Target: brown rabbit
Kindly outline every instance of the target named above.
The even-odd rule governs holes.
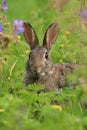
[[[59,30],[59,25],[56,23],[50,25],[45,34],[42,46],[39,45],[39,42],[36,34],[34,30],[30,24],[26,22],[24,22],[24,30],[25,28],[24,35],[26,40],[30,46],[31,50],[30,55],[29,53],[29,58],[27,62],[27,66],[25,76],[25,80],[24,78],[25,85],[36,83],[37,84],[42,84],[46,86],[46,89],[45,87],[44,91],[57,90],[60,88],[63,88],[66,84],[66,77],[68,73],[72,73],[77,66],[77,64],[73,63],[63,63],[55,65],[52,62],[50,57],[50,53],[49,53],[53,44],[57,38]]]

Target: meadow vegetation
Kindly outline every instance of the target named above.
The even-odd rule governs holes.
[[[26,1],[19,0],[15,1],[7,0],[8,10],[3,13],[3,15],[7,16],[7,21],[11,24],[7,26],[7,32],[10,38],[8,44],[0,41],[0,130],[65,130],[63,129],[70,130],[86,130],[87,128],[87,85],[84,81],[87,76],[87,31],[87,26],[81,20],[80,15],[81,8],[86,7],[86,2],[85,4],[80,0],[69,0],[71,1],[66,0],[62,4],[57,2],[56,0],[31,0],[33,1],[25,0]],[[30,50],[30,49],[23,36],[23,34],[15,35],[16,39],[13,38],[10,30],[13,28],[13,21],[16,19],[27,21],[34,27],[40,40],[40,44],[42,44],[43,37],[46,30],[51,23],[58,22],[60,27],[60,32],[58,38],[51,51],[52,60],[55,64],[63,62],[73,62],[81,65],[80,69],[77,70],[74,74],[67,77],[67,82],[74,80],[77,84],[75,89],[72,89],[69,84],[61,91],[52,91],[46,93],[42,92],[38,94],[36,91],[41,89],[45,86],[41,85],[30,85],[26,88],[24,85],[24,76],[26,64]],[[3,24],[6,25],[6,21],[3,21]],[[33,91],[29,91],[30,88]]]

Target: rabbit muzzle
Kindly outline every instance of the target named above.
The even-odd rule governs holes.
[[[32,74],[32,75],[36,75],[37,76],[42,75],[40,74],[44,71],[42,71],[43,66],[40,64],[38,63],[40,62],[35,62],[37,61],[33,62],[30,62],[29,65],[29,69]]]

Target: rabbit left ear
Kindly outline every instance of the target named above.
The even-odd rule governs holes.
[[[58,35],[59,29],[59,25],[56,23],[52,24],[51,24],[47,30],[45,34],[43,42],[43,46],[49,50],[50,50],[53,44],[56,40]]]
[[[39,43],[38,38],[35,31],[31,25],[29,23],[25,22],[24,23],[24,30],[25,28],[24,35],[27,42],[30,46],[31,49],[35,48]]]

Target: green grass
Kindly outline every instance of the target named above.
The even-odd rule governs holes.
[[[65,130],[63,129],[70,130],[87,130],[87,106],[84,105],[85,102],[87,102],[87,98],[86,94],[87,86],[82,84],[77,85],[76,89],[72,90],[70,87],[66,87],[63,91],[54,91],[45,93],[41,92],[40,94],[36,94],[36,90],[41,89],[43,86],[34,85],[28,86],[27,90],[23,83],[24,76],[26,63],[28,56],[25,51],[29,49],[29,47],[24,38],[21,34],[21,44],[14,44],[13,42],[9,43],[8,48],[4,49],[0,49],[0,58],[2,61],[2,65],[3,71],[0,75],[1,76],[0,81],[0,110],[3,110],[3,112],[0,112],[0,130]],[[47,27],[53,22],[58,22],[60,26],[60,32],[57,40],[51,51],[52,59],[54,63],[65,62],[74,62],[85,65],[81,70],[72,77],[68,77],[75,80],[79,80],[79,78],[83,78],[87,76],[86,72],[87,56],[87,43],[86,45],[87,39],[87,34],[80,28],[81,24],[80,23],[80,19],[78,15],[80,7],[80,3],[76,0],[76,1],[71,0],[63,12],[56,12],[53,8],[49,8],[50,4],[50,0],[43,0],[45,1],[37,0],[31,0],[33,1],[25,0],[26,1],[19,0],[15,1],[7,0],[8,6],[9,7],[6,13],[10,22],[12,23],[14,19],[22,19],[30,22],[35,29],[39,38],[41,44],[45,32]],[[62,111],[53,107],[53,105],[59,105],[62,107]],[[68,37],[65,31],[70,31],[71,33]],[[29,93],[28,89],[30,87],[33,91]]]

